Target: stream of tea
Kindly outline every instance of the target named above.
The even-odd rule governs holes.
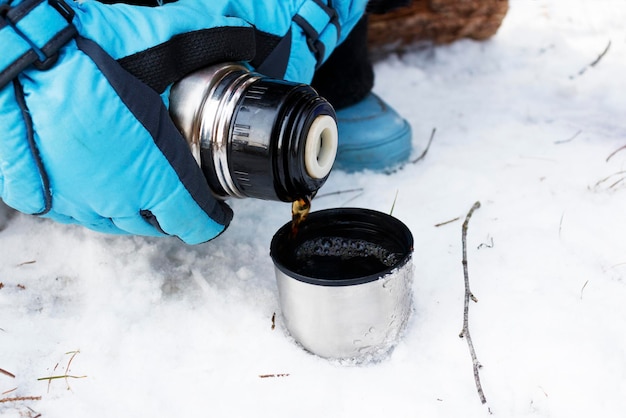
[[[298,237],[300,225],[306,220],[311,208],[311,195],[297,200],[292,203],[292,216],[291,229],[289,237],[292,243],[290,250],[292,267],[296,272],[305,276],[336,280],[363,277],[379,273],[391,267],[400,261],[402,254],[385,247],[383,243],[359,237],[358,230],[345,236],[341,234],[336,236],[326,231],[319,236],[311,235],[310,230],[305,237]]]
[[[305,220],[309,213],[311,208],[311,204],[312,196],[304,196],[306,197],[300,198],[292,203],[292,214],[291,237],[292,239],[296,237],[298,232],[299,225]]]

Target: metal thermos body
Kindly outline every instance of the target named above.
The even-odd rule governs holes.
[[[169,98],[170,115],[187,141],[215,196],[222,199],[232,197],[243,198],[247,197],[290,202],[314,194],[325,182],[332,168],[337,150],[337,133],[336,116],[333,107],[308,85],[270,78],[250,71],[243,64],[225,63],[205,68],[187,76],[172,86]]]
[[[413,307],[412,289],[413,283],[413,236],[407,226],[399,220],[385,213],[361,208],[336,208],[312,212],[299,226],[297,235],[293,236],[291,223],[287,223],[277,231],[271,242],[270,253],[274,263],[281,311],[285,326],[293,338],[307,350],[324,358],[347,360],[351,363],[362,363],[381,360],[387,356],[401,338],[409,320]]]

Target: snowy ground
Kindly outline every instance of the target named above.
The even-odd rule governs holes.
[[[273,233],[289,219],[289,204],[248,200],[231,202],[237,216],[229,230],[215,241],[191,248],[175,240],[104,236],[76,227],[64,226],[0,209],[0,361],[0,368],[16,376],[0,373],[0,398],[33,396],[41,399],[0,403],[0,415],[8,417],[239,417],[351,417],[355,416],[436,417],[545,417],[623,417],[626,410],[626,238],[626,150],[607,157],[626,143],[626,62],[625,1],[511,0],[511,9],[498,35],[487,42],[462,41],[449,46],[421,49],[378,63],[376,91],[404,114],[413,124],[416,158],[435,127],[435,137],[426,158],[391,175],[334,172],[320,194],[357,188],[363,191],[318,198],[313,209],[344,206],[364,207],[389,212],[397,192],[394,214],[411,228],[415,238],[415,311],[404,338],[385,362],[350,368],[303,352],[287,335],[280,317],[269,246]],[[466,341],[458,337],[462,322],[464,288],[461,260],[461,223],[476,200],[483,203],[470,220],[468,239],[469,281],[479,302],[470,306],[470,328],[479,360],[487,405],[480,405]],[[68,373],[79,378],[37,380]],[[590,67],[610,43],[610,48],[595,66]],[[270,326],[276,312],[276,330]]]

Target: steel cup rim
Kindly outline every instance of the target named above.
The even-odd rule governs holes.
[[[301,224],[295,241],[288,241],[291,230],[291,222],[287,222],[273,236],[270,247],[270,255],[276,268],[289,278],[313,285],[335,287],[360,285],[372,282],[383,278],[402,268],[412,260],[414,242],[412,233],[404,223],[391,215],[376,210],[361,208],[332,208],[311,212],[305,221]],[[284,252],[289,250],[284,247],[297,245],[297,243],[305,241],[307,237],[313,235],[316,228],[320,228],[319,236],[324,237],[323,231],[342,231],[347,232],[351,229],[359,228],[386,235],[390,239],[394,239],[402,247],[402,257],[397,263],[385,269],[366,275],[352,278],[336,279],[323,278],[300,274],[285,264],[285,257]]]

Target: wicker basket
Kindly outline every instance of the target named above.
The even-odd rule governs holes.
[[[438,44],[449,43],[462,38],[469,38],[479,40],[487,39],[496,33],[502,22],[508,10],[508,0],[413,0],[410,5],[382,15],[371,15],[368,32],[368,43],[373,54],[403,50],[410,46],[424,42],[429,42]]]

